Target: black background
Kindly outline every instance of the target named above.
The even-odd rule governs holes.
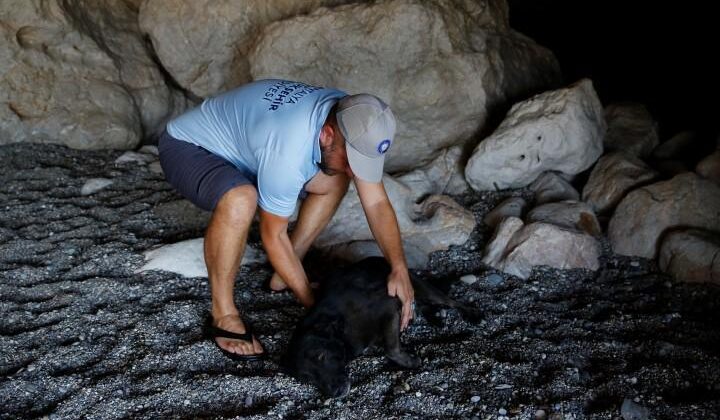
[[[560,63],[565,82],[570,83],[584,77],[591,78],[603,104],[607,105],[613,102],[632,101],[645,104],[658,122],[662,141],[682,130],[689,129],[703,133],[707,141],[715,141],[720,121],[718,101],[720,73],[720,54],[717,18],[720,14],[709,11],[714,2],[646,2],[542,0],[509,0],[511,26],[554,52]]]

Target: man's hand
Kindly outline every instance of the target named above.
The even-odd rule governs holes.
[[[388,278],[388,294],[393,297],[398,297],[402,303],[401,331],[407,327],[410,321],[414,316],[414,291],[410,281],[408,271],[405,269],[402,270],[392,271]]]

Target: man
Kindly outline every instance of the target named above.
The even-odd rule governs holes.
[[[244,252],[249,228],[258,206],[262,242],[275,272],[269,284],[272,289],[290,288],[302,305],[309,307],[314,304],[312,291],[301,261],[315,239],[333,216],[352,179],[355,185],[371,230],[392,269],[388,282],[388,293],[402,301],[401,328],[406,328],[412,316],[413,290],[410,282],[396,217],[381,181],[384,156],[394,140],[395,120],[390,108],[375,96],[365,94],[349,96],[340,91],[284,80],[260,80],[206,100],[198,107],[172,120],[159,140],[160,161],[168,181],[183,195],[201,208],[213,211],[205,236],[204,253],[212,294],[211,320],[207,330],[223,352],[234,359],[251,359],[263,354],[263,348],[241,317],[233,299],[234,282]],[[294,231],[288,236],[288,219],[292,214],[299,196],[304,197]]]

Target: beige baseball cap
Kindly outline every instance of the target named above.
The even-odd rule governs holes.
[[[379,183],[382,179],[385,154],[390,148],[394,139],[396,127],[396,120],[388,105],[374,95],[366,94],[358,94],[345,97],[339,100],[336,115],[339,127],[346,141],[346,148],[349,164],[354,174],[359,178],[368,182]]]

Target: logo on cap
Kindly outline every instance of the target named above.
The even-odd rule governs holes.
[[[391,144],[391,140],[390,139],[386,139],[384,140],[378,144],[377,149],[378,153],[382,154],[386,153],[389,148]]]

